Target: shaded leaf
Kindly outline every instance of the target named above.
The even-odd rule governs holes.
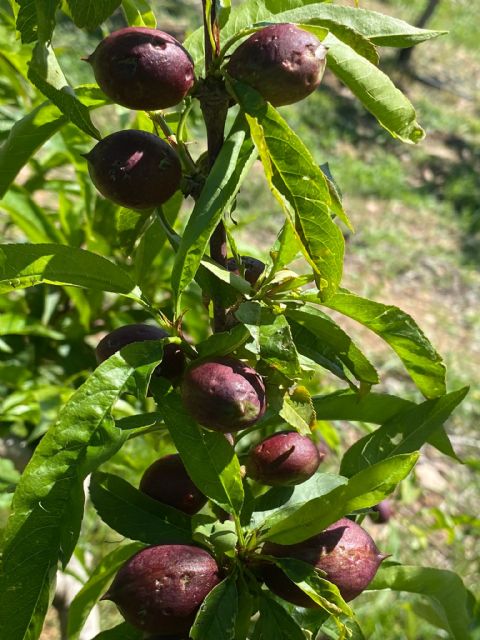
[[[305,636],[301,628],[290,615],[282,605],[278,604],[267,592],[263,591],[259,595],[260,616],[255,625],[252,640],[305,640]]]
[[[195,422],[184,408],[179,396],[173,393],[161,399],[157,409],[161,413],[189,475],[198,488],[213,501],[230,513],[240,513],[244,496],[239,463],[233,448],[223,434],[210,431],[202,428]]]
[[[238,607],[237,589],[235,582],[235,574],[232,574],[215,587],[207,596],[200,607],[190,632],[190,637],[194,640],[211,640],[214,638],[220,638],[223,640],[234,640],[235,636],[235,625]]]
[[[121,4],[121,0],[103,0],[100,2],[97,0],[66,0],[73,20],[76,26],[80,28],[94,29],[104,22]]]
[[[172,543],[185,544],[191,543],[191,520],[189,516],[174,508],[163,504],[149,497],[118,476],[98,472],[93,475],[90,484],[90,495],[94,506],[98,514],[106,524],[125,537],[152,545]]]
[[[113,628],[103,631],[92,639],[94,640],[143,640],[144,636],[143,632],[139,630],[134,628],[130,625],[125,622],[118,625]]]

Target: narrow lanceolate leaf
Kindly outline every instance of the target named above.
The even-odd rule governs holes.
[[[231,133],[225,142],[206,181],[203,189],[186,226],[180,245],[176,254],[172,275],[172,283],[174,294],[177,300],[188,285],[194,278],[204,254],[211,235],[225,212],[229,210],[241,185],[256,157],[255,149],[247,133],[247,127],[242,115],[239,115]]]
[[[473,630],[473,621],[470,612],[470,601],[474,599],[469,593],[458,575],[450,571],[431,568],[398,565],[380,567],[374,579],[367,589],[371,590],[388,589],[424,595],[432,599],[435,610],[443,624],[442,628],[455,640],[463,640],[470,637]]]
[[[39,633],[48,607],[50,590],[60,560],[65,567],[71,555],[79,535],[84,506],[83,483],[86,476],[118,450],[126,439],[126,434],[115,426],[111,413],[112,407],[135,372],[148,378],[161,359],[163,351],[162,344],[157,340],[128,346],[101,364],[65,405],[56,423],[42,439],[24,472],[15,493],[2,544],[3,555],[0,567],[0,637],[15,640],[37,637],[34,631]]]
[[[154,28],[157,26],[157,22],[148,0],[122,0],[122,7],[126,17],[127,21],[130,26],[142,26]]]
[[[235,582],[235,574],[232,573],[209,593],[203,602],[199,610],[194,623],[190,631],[190,637],[194,640],[211,640],[215,638],[226,640],[235,640],[235,625],[238,607],[238,601],[237,590]]]
[[[28,241],[35,243],[47,242],[55,242],[64,243],[65,239],[61,231],[56,228],[49,215],[45,213],[44,208],[36,204],[30,193],[27,190],[20,187],[10,189],[0,201],[0,209],[8,213],[10,221],[23,231]]]
[[[94,29],[104,22],[121,4],[121,0],[102,0],[102,3],[97,0],[67,0],[67,4],[70,10],[70,13],[76,26],[80,28]]]
[[[16,27],[21,35],[22,43],[30,43],[34,42],[39,38],[46,40],[50,40],[55,24],[55,13],[60,4],[61,0],[16,0],[16,3],[20,6],[17,17]]]
[[[293,510],[289,509],[286,517],[280,521],[275,513],[273,523],[270,527],[268,518],[261,526],[261,539],[268,539],[283,544],[293,544],[300,542],[321,532],[328,526],[345,515],[357,510],[374,506],[393,491],[398,483],[408,475],[418,459],[418,453],[406,455],[400,455],[383,461],[363,470],[351,478],[347,484],[336,487],[329,493],[313,499]]]
[[[351,90],[364,106],[392,136],[408,143],[417,143],[425,137],[425,133],[416,120],[416,112],[409,100],[392,82],[387,75],[366,59],[358,54],[350,47],[331,34],[324,40],[329,49],[327,61],[329,67],[346,86]]]
[[[0,147],[0,198],[2,198],[22,168],[36,151],[56,133],[62,126],[68,122],[68,118],[52,102],[44,102],[17,122],[15,124]],[[95,87],[85,86],[76,88],[76,94],[90,110],[106,104],[105,96]]]
[[[338,363],[352,373],[357,380],[370,386],[379,382],[378,375],[374,367],[346,333],[332,320],[327,316],[313,307],[306,306],[301,309],[287,309],[286,314],[292,326],[292,331],[297,347],[301,353],[322,365],[331,361]]]
[[[242,507],[244,495],[239,462],[232,447],[223,434],[209,431],[200,427],[185,410],[179,396],[173,393],[162,398],[158,405],[158,410],[162,415],[189,475],[199,489],[213,501],[230,513],[240,513]]]
[[[319,396],[312,398],[313,405],[316,411],[318,420],[343,420],[365,422],[375,424],[383,424],[404,412],[415,411],[417,404],[393,395],[370,393],[364,396],[348,391],[341,391],[323,396]],[[436,430],[428,436],[427,442],[438,449],[442,453],[457,461],[459,460],[452,446],[443,426],[438,426]]]
[[[255,625],[252,640],[305,640],[305,635],[302,629],[286,610],[283,606],[278,603],[266,592],[262,591],[259,597],[260,615]]]
[[[446,392],[445,379],[445,366],[440,356],[413,319],[399,308],[391,305],[386,305],[357,296],[347,291],[343,290],[324,305],[347,316],[348,316],[364,325],[388,343],[401,359],[412,379],[425,397],[430,398],[438,397]]]
[[[276,110],[270,105],[265,103],[258,93],[241,83],[234,83],[234,89],[242,108],[246,113],[252,136],[259,153],[271,191],[278,200],[295,231],[303,252],[312,269],[322,298],[326,299],[335,293],[342,277],[344,247],[344,238],[339,228],[333,221],[330,209],[331,197],[325,176],[313,159],[309,151]]]
[[[44,283],[62,285],[73,285],[97,290],[128,294],[134,290],[135,286],[127,273],[122,269],[106,259],[98,255],[88,251],[62,245],[50,244],[5,244],[0,246],[0,294]]]
[[[387,457],[391,457],[400,454],[409,453],[420,449],[443,424],[454,410],[462,401],[468,392],[468,388],[464,388],[413,407],[395,416],[378,429],[359,440],[347,450],[342,460],[340,474],[350,476],[371,465]]]
[[[322,578],[312,565],[301,561],[289,558],[277,559],[279,558],[271,558],[272,562],[277,566],[305,593],[319,606],[324,609],[329,613],[337,616],[342,614],[352,617],[353,612],[343,599],[340,594],[337,586]]]
[[[122,565],[145,546],[143,543],[132,543],[120,546],[107,555],[103,557],[100,563],[95,569],[87,581],[76,595],[69,606],[68,615],[67,636],[69,640],[78,640],[81,631],[90,612],[106,591],[112,579]]]
[[[62,71],[51,46],[39,41],[35,47],[29,69],[29,79],[45,96],[51,100],[66,117],[88,135],[99,140],[101,137],[99,132],[91,120],[88,107],[76,96],[74,90],[68,83]]]
[[[301,7],[280,13],[275,16],[275,21],[290,22],[304,22],[313,20],[329,28],[333,34],[352,46],[353,42],[348,42],[348,31],[359,34],[377,46],[404,47],[409,47],[447,33],[443,31],[420,29],[394,17],[373,11],[358,8],[315,2]]]
[[[125,537],[152,545],[172,543],[185,544],[191,543],[191,521],[190,517],[174,508],[164,505],[144,494],[120,477],[110,474],[97,472],[93,475],[90,485],[90,495],[94,506],[101,519],[113,529]]]

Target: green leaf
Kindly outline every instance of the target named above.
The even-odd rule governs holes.
[[[122,7],[126,17],[127,21],[130,26],[143,26],[153,28],[157,27],[157,23],[155,15],[150,6],[148,0],[122,0]]]
[[[0,202],[0,209],[8,213],[9,218],[18,228],[22,230],[29,241],[34,243],[49,242],[56,242],[63,243],[65,240],[62,234],[54,225],[42,207],[38,206],[25,188],[16,187],[9,190]]]
[[[343,289],[324,304],[329,308],[339,312],[359,322],[378,335],[391,346],[400,358],[414,382],[426,398],[433,398],[445,394],[445,367],[440,356],[413,319],[399,308],[391,305],[386,305],[357,296]],[[312,301],[316,300],[312,297],[307,296]]]
[[[468,392],[468,388],[464,388],[421,404],[395,415],[381,427],[354,443],[346,452],[341,463],[340,473],[348,477],[373,464],[383,459],[400,454],[409,453],[420,449],[439,428],[462,401]]]
[[[90,495],[94,506],[98,514],[106,524],[125,537],[152,545],[172,543],[185,544],[190,544],[192,540],[190,517],[182,512],[167,505],[162,504],[146,495],[121,478],[112,474],[97,472],[92,477],[90,484]]]
[[[323,298],[327,299],[336,291],[341,279],[343,266],[344,240],[341,231],[332,219],[330,209],[331,199],[326,178],[313,159],[308,149],[275,109],[263,100],[258,93],[244,84],[235,82],[233,87],[241,107],[246,113],[252,137],[260,156],[271,191],[282,207],[287,218],[295,230],[304,255],[312,268],[319,289]]]
[[[423,595],[432,599],[435,610],[444,624],[443,628],[456,640],[464,640],[471,637],[471,626],[472,620],[469,610],[469,602],[470,596],[459,576],[451,571],[429,568],[410,566],[381,566],[374,579],[368,588],[369,590],[390,589],[397,591],[404,591]]]
[[[210,172],[200,195],[190,216],[177,252],[172,274],[172,285],[175,297],[178,301],[182,293],[195,276],[207,247],[210,237],[224,214],[232,204],[242,183],[254,161],[256,156],[256,152],[250,139],[247,135],[246,126],[243,116],[239,115]]]
[[[34,42],[39,38],[46,40],[50,40],[55,24],[55,13],[60,3],[60,0],[15,0],[20,7],[17,18],[16,27],[21,35],[22,43],[29,43]]]
[[[205,358],[215,356],[222,356],[229,355],[244,344],[250,338],[250,334],[247,328],[243,324],[238,324],[229,331],[216,333],[211,335],[205,340],[197,345],[197,350],[201,358]]]
[[[223,434],[201,429],[184,408],[179,395],[171,394],[161,399],[158,405],[158,410],[162,415],[189,475],[198,488],[214,502],[230,513],[240,513],[242,507],[244,495],[239,462],[232,447]]]
[[[350,47],[339,40],[330,33],[325,42],[329,49],[327,60],[328,66],[362,103],[365,107],[392,136],[408,143],[417,143],[425,137],[425,133],[416,120],[416,113],[411,103],[401,91],[397,89],[389,77],[369,61],[358,54]]]
[[[301,353],[322,365],[326,362],[339,363],[344,366],[354,375],[357,380],[370,386],[379,382],[378,375],[374,367],[346,333],[330,318],[317,309],[309,306],[304,306],[299,310],[287,308],[286,313],[288,319],[293,321],[292,332],[296,344]]]
[[[251,640],[305,640],[305,636],[301,628],[290,615],[283,606],[279,604],[266,592],[262,591],[259,595],[260,611],[260,615],[255,627]]]
[[[268,539],[286,545],[300,542],[321,532],[328,526],[343,516],[357,510],[374,506],[393,491],[397,484],[407,476],[415,464],[418,458],[418,453],[406,455],[401,455],[387,459],[359,472],[350,479],[347,484],[339,486],[327,494],[311,500],[293,510],[289,509],[286,517],[273,523],[269,529],[261,534],[261,539]],[[262,528],[269,524],[265,522]]]
[[[146,545],[139,543],[130,543],[132,544],[121,545],[105,556],[102,559],[81,589],[75,596],[68,608],[68,614],[67,635],[69,640],[78,640],[80,633],[91,610],[106,591],[112,579],[122,565]]]
[[[10,487],[17,484],[20,478],[20,473],[16,470],[12,460],[5,458],[0,458],[0,492],[1,492]]]
[[[251,301],[241,304],[235,314],[238,320],[244,324],[253,338],[256,350],[262,359],[274,368],[280,371],[286,376],[292,379],[299,376],[300,370],[297,351],[291,335],[289,324],[283,315],[276,315],[268,308],[264,307],[259,303]]]
[[[282,228],[270,253],[272,263],[272,267],[267,277],[268,280],[278,271],[292,262],[301,250],[301,246],[294,229],[289,220],[287,219]]]
[[[66,117],[88,135],[100,141],[101,135],[91,120],[88,107],[80,101],[75,94],[74,90],[68,83],[62,71],[51,46],[47,46],[44,42],[39,42],[35,47],[29,67],[29,79],[45,96],[51,100]]]
[[[67,4],[70,10],[71,16],[76,26],[82,28],[93,30],[105,21],[121,4],[121,0],[103,0],[99,3],[98,0],[67,0]]]
[[[63,285],[71,285],[98,290],[127,294],[131,293],[135,287],[127,273],[107,259],[88,251],[62,245],[48,244],[2,244],[0,248],[0,294],[44,283]]]
[[[54,340],[60,340],[64,339],[64,335],[42,324],[31,317],[24,315],[26,314],[3,313],[0,317],[0,336],[11,335],[33,335],[50,338]]]
[[[64,125],[68,122],[68,118],[54,105],[50,102],[43,102],[31,112],[15,123],[5,140],[0,147],[0,198],[4,196],[9,187],[21,169],[28,161],[34,153]],[[106,99],[97,87],[90,86],[82,86],[75,90],[77,95],[88,108],[96,108],[106,104]]]
[[[9,640],[24,640],[28,633],[40,632],[49,603],[50,588],[54,581],[59,559],[66,566],[76,544],[80,530],[84,506],[83,483],[85,477],[117,451],[126,439],[126,434],[115,426],[111,413],[112,407],[135,372],[148,377],[161,360],[163,350],[161,341],[129,345],[100,365],[71,397],[61,412],[57,421],[41,440],[23,474],[16,490],[2,545],[3,554],[0,569],[0,591],[2,595],[0,607],[0,627]]]
[[[353,612],[343,599],[336,585],[321,577],[312,565],[305,562],[289,558],[280,559],[271,557],[271,561],[277,566],[305,593],[319,606],[332,615],[338,616],[342,614],[352,617]]]
[[[130,625],[125,622],[110,629],[103,631],[92,639],[94,640],[143,640],[144,636],[143,632],[139,630],[134,628]]]
[[[198,612],[193,625],[190,631],[190,637],[194,640],[210,640],[217,638],[223,640],[235,640],[235,624],[237,615],[238,605],[237,589],[235,582],[235,574],[232,573],[209,593],[203,602]]]

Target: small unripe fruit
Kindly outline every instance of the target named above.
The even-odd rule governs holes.
[[[194,82],[194,67],[192,59],[184,47],[172,36],[159,30],[140,27],[128,27],[114,32],[102,41],[91,56],[87,60],[92,65],[97,83],[105,94],[115,102],[128,108],[138,110],[156,110],[169,108],[179,103],[190,90]]]
[[[250,256],[241,256],[241,260],[245,270],[244,273],[244,278],[253,286],[258,280],[264,271],[265,269],[265,265],[262,261]],[[227,268],[229,271],[240,275],[240,269],[234,257],[227,260]]]
[[[266,408],[265,387],[261,376],[251,367],[236,359],[227,357],[219,357],[214,359],[193,364],[186,370],[182,383],[181,392],[184,405],[195,420],[202,426],[225,433],[234,432],[252,425],[256,423],[264,413]]]
[[[139,488],[143,493],[160,502],[173,507],[190,515],[197,513],[207,502],[207,497],[198,489],[189,476],[179,454],[172,454],[161,458],[154,462],[144,473],[140,482]]]
[[[89,174],[95,186],[103,196],[124,207],[135,209],[146,209],[158,206],[167,201],[179,188],[182,175],[180,162],[176,151],[162,139],[146,131],[132,130],[115,132],[103,139],[85,156],[88,162]]]
[[[294,431],[283,431],[268,437],[250,450],[246,464],[247,474],[259,482],[266,485],[297,485],[307,480],[317,471],[321,459],[317,448],[311,439]]]
[[[136,342],[141,342],[151,340],[159,340],[168,337],[168,333],[160,327],[138,323],[117,328],[105,336],[98,344],[96,348],[96,355],[98,363],[103,362],[126,345]],[[174,379],[180,376],[183,371],[185,364],[185,356],[179,345],[173,343],[164,345],[164,351],[162,360],[160,364],[155,370],[154,374],[158,376],[162,376],[170,379]]]
[[[160,637],[171,635],[186,635],[192,624],[199,607],[210,591],[220,582],[219,569],[214,559],[205,550],[189,545],[175,545],[171,544],[149,547],[137,553],[121,567],[104,599],[113,600],[128,623],[137,628]]]
[[[303,99],[312,93],[320,83],[325,69],[327,48],[312,34],[288,23],[270,25],[253,34],[235,50],[227,66],[228,73],[233,77],[255,88],[265,99],[275,106],[291,104]]]
[[[317,535],[294,545],[282,545],[266,542],[261,553],[281,558],[291,558],[303,561],[325,572],[326,578],[337,586],[345,601],[352,600],[365,590],[374,577],[380,564],[387,557],[381,554],[369,534],[360,526],[347,518],[342,518]],[[313,608],[318,606],[277,567],[269,564],[264,570],[264,578],[267,585],[276,595],[298,606]]]
[[[384,524],[388,522],[393,515],[394,511],[391,501],[386,499],[376,505],[372,508],[376,513],[371,516],[373,521],[379,524]]]

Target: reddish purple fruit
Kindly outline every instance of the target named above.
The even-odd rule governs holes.
[[[156,110],[169,108],[179,103],[190,90],[194,82],[194,67],[192,59],[184,47],[172,36],[159,30],[140,27],[127,27],[111,34],[100,43],[94,52],[87,60],[92,65],[97,83],[105,94],[116,103],[135,110]]]
[[[301,435],[295,431],[283,431],[268,437],[250,450],[246,464],[247,475],[264,485],[296,485],[305,481],[313,475],[318,469],[321,459],[317,448],[310,438]]]
[[[85,156],[88,162],[89,174],[95,186],[103,196],[124,207],[135,209],[146,209],[158,206],[167,201],[178,189],[182,176],[181,165],[176,151],[162,139],[146,131],[134,130],[124,130],[112,134],[103,139]]]
[[[291,558],[303,561],[325,572],[326,578],[337,586],[345,601],[352,600],[365,590],[374,577],[380,564],[387,557],[381,554],[369,534],[360,526],[347,518],[342,518],[317,535],[297,544],[287,546],[266,542],[261,553],[277,557]],[[264,578],[267,585],[275,594],[292,603],[303,607],[314,608],[318,606],[277,567],[269,564],[265,569]]]
[[[285,24],[276,24],[263,28],[252,35],[235,50],[227,66],[228,73],[233,77],[253,87],[268,101],[275,106],[290,104],[300,101],[313,92],[320,83],[325,69],[327,48],[312,34],[289,23]]]
[[[162,339],[168,337],[168,333],[159,327],[139,323],[128,325],[115,329],[104,337],[98,344],[96,348],[96,356],[99,363],[103,362],[126,345],[137,342]],[[155,370],[155,375],[165,377],[169,379],[174,379],[178,377],[182,374],[185,364],[185,356],[178,344],[166,344],[164,347],[164,353],[161,363]]]
[[[244,277],[252,286],[255,285],[265,269],[265,264],[261,261],[250,256],[241,256],[241,260],[244,267]],[[237,261],[233,257],[227,260],[227,269],[235,274],[240,275],[240,270]]]
[[[154,462],[144,473],[140,482],[139,488],[143,493],[160,502],[173,507],[190,515],[197,513],[207,502],[207,497],[198,489],[189,476],[179,454],[172,454],[161,458]]]
[[[220,582],[219,569],[214,559],[203,549],[187,545],[160,545],[147,548],[137,553],[121,567],[104,599],[112,600],[116,604],[126,621],[135,627],[151,634],[162,637],[170,635],[187,635],[200,605],[211,590]]]
[[[236,359],[228,357],[219,357],[212,360],[195,363],[188,368],[184,376],[181,389],[182,399],[185,407],[196,421],[203,426],[224,433],[237,431],[255,424],[264,413],[266,408],[265,387],[261,376],[251,367]]]

